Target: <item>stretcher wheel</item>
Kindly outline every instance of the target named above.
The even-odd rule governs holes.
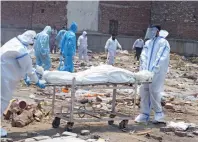
[[[72,132],[73,128],[74,122],[68,122],[65,128],[65,131]]]
[[[114,120],[109,120],[108,123],[109,125],[113,125],[114,124]],[[109,117],[111,118],[115,118],[116,115],[112,114],[111,113]]]
[[[119,128],[122,129],[123,129],[127,128],[128,124],[128,120],[122,120],[119,124]]]
[[[53,128],[58,128],[60,124],[60,119],[61,118],[55,117],[52,123]]]
[[[78,113],[78,115],[81,119],[82,118],[85,116],[85,113],[81,112],[83,113]],[[85,106],[80,106],[78,110],[86,110]]]
[[[112,120],[108,121],[109,126],[110,125],[113,125],[115,123],[113,122],[115,121]]]

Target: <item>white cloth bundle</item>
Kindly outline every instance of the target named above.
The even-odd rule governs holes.
[[[127,70],[111,66],[112,65],[102,65],[95,67],[91,67],[90,69],[83,71],[75,73],[71,73],[64,71],[45,71],[43,77],[47,83],[56,84],[72,84],[72,80],[75,76],[76,80],[76,84],[81,85],[89,84],[108,83],[133,83],[136,81],[134,80],[141,81],[145,80],[144,81],[152,79],[152,76],[148,76],[153,74],[146,73],[146,75],[145,75],[142,73],[134,73]]]

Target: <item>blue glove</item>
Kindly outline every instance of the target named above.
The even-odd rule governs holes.
[[[46,88],[44,87],[46,86],[42,83],[40,83],[39,81],[35,84],[42,89]]]
[[[24,80],[26,85],[29,86],[30,86],[30,79],[27,75],[26,78]]]

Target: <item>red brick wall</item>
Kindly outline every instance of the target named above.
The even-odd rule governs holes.
[[[136,2],[130,1],[113,1],[115,2],[109,1],[101,1],[99,4],[99,31],[103,33],[109,33],[109,20],[118,20],[118,34],[130,35],[135,36],[144,36],[145,33],[144,33],[149,24],[150,18],[150,7],[151,2],[147,2],[137,1]]]
[[[43,28],[47,25],[51,26],[55,25],[59,28],[60,28],[67,23],[66,14],[67,14],[66,7],[67,2],[65,1],[38,1],[29,2],[27,1],[2,1],[1,4],[2,9],[1,11],[2,18],[1,16],[1,21],[2,27],[9,28],[9,27],[14,28],[26,28],[31,29],[29,28],[35,29],[39,29]],[[42,9],[44,9],[44,11],[42,14]]]
[[[67,2],[65,1],[55,1],[57,2],[49,1],[45,1],[47,2],[41,1],[43,2],[34,2],[33,16],[32,27],[34,28],[38,28],[46,26],[44,25],[49,25],[51,26],[56,25],[56,27],[60,28],[65,25],[66,26],[67,21],[66,17],[67,15],[66,6]],[[42,9],[44,9],[44,13],[41,13]]]
[[[32,2],[24,1],[26,2],[14,1],[2,1],[1,4],[1,26],[5,28],[25,28],[30,28],[31,24],[31,16]]]
[[[118,34],[137,36],[144,36],[144,31],[147,27],[150,21],[155,24],[161,24],[162,28],[169,31],[169,37],[175,38],[192,39],[198,39],[198,2],[194,1],[194,2],[185,1],[169,2],[162,1],[158,2],[154,1],[153,2],[145,1],[100,1],[99,6],[99,22],[98,24],[99,32],[105,33],[109,33],[109,20],[118,20]],[[42,29],[47,25],[51,26],[56,25],[59,29],[68,22],[66,17],[67,13],[66,7],[67,3],[66,1],[55,1],[57,2],[49,1],[35,1],[31,2],[25,1],[1,1],[1,24],[2,28],[40,29]],[[44,13],[40,13],[42,9],[44,9]]]
[[[181,1],[173,2],[166,2],[160,1],[162,2],[152,2],[152,6],[151,11],[152,9],[151,19],[152,23],[154,23],[161,24],[162,28],[168,30],[169,32],[169,37],[175,38],[190,39],[198,39],[198,2]]]

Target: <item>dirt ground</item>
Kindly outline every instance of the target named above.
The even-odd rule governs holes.
[[[169,70],[165,84],[165,101],[171,96],[175,99],[170,102],[174,105],[174,110],[164,108],[165,116],[167,121],[184,121],[190,123],[194,123],[198,125],[198,102],[197,98],[198,90],[198,63],[193,59],[194,63],[190,60],[175,54],[171,54],[171,59],[170,63]],[[173,133],[166,133],[160,132],[159,128],[166,125],[162,124],[155,125],[151,123],[147,125],[139,124],[135,124],[133,120],[130,120],[129,123],[128,128],[126,132],[121,131],[118,127],[119,122],[115,122],[115,124],[110,126],[107,122],[101,123],[102,122],[92,123],[75,123],[73,130],[74,133],[80,134],[80,130],[86,129],[90,130],[92,135],[98,135],[107,141],[112,142],[139,142],[137,141],[146,142],[153,142],[157,141],[168,142],[172,141],[177,142],[181,142],[185,141],[192,142],[198,142],[198,136],[190,137],[181,137],[177,136]],[[53,117],[49,117],[44,119],[40,122],[34,122],[22,128],[12,127],[10,121],[6,120],[2,120],[1,126],[8,131],[8,137],[13,138],[15,141],[27,138],[38,134],[52,136],[58,133],[63,133],[66,122],[62,121],[60,127],[56,129],[52,128],[52,123]],[[20,83],[14,93],[14,98],[24,99],[29,102],[34,101],[34,100],[30,98],[30,94],[36,94],[37,98],[51,99],[47,96],[38,94],[39,90],[34,86],[26,87]],[[130,55],[120,54],[116,57],[116,62],[115,66],[127,69],[131,71],[137,71],[138,67],[138,63],[134,60],[134,54],[128,54]],[[105,55],[101,53],[102,54],[97,54],[91,53],[90,65],[97,65],[105,61]],[[152,131],[148,134],[160,137],[160,140],[152,137],[147,137],[144,135],[136,135],[133,131],[137,132],[141,132],[147,130]],[[52,67],[53,69],[57,68],[59,59],[59,55],[58,54],[54,55],[51,55],[52,59]],[[76,71],[83,70],[81,67],[76,67]],[[138,109],[135,114],[138,115]]]

